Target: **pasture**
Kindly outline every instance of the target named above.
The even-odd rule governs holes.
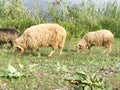
[[[46,47],[40,49],[41,55],[38,59],[36,51],[29,51],[25,52],[22,56],[16,56],[16,51],[13,50],[15,49],[10,49],[6,48],[6,44],[3,49],[2,47],[0,50],[0,70],[6,70],[8,69],[9,64],[13,66],[18,72],[24,74],[23,76],[8,76],[2,75],[2,72],[0,71],[0,76],[1,74],[0,81],[0,89],[3,90],[74,90],[75,85],[65,80],[65,78],[70,76],[70,74],[75,73],[73,72],[80,71],[85,72],[90,75],[92,75],[96,73],[98,77],[102,77],[107,83],[108,87],[112,87],[111,88],[111,90],[118,90],[120,89],[120,39],[115,39],[113,46],[112,51],[109,56],[107,56],[101,52],[105,49],[101,47],[93,47],[91,51],[91,52],[88,50],[77,53],[75,48],[77,43],[79,39],[72,39],[66,41],[65,46],[63,50],[63,53],[60,57],[58,51],[55,52],[53,56],[49,58],[47,55],[48,55],[51,49]],[[29,53],[33,52],[33,56],[29,57]],[[99,89],[102,90],[110,90],[110,89]]]
[[[34,8],[29,10],[23,5],[22,0],[8,0],[4,0],[0,4],[0,28],[4,28],[7,27],[11,28],[15,28],[19,30],[22,35],[25,29],[33,25],[44,23],[58,23],[66,29],[67,33],[67,39],[65,43],[65,46],[63,50],[63,54],[59,56],[59,52],[57,50],[50,59],[47,55],[49,54],[51,49],[46,47],[40,49],[41,57],[39,58],[37,57],[37,53],[35,50],[31,51],[27,51],[21,56],[16,56],[15,48],[8,49],[6,44],[2,49],[0,46],[0,90],[120,90],[120,8],[117,2],[118,0],[111,2],[106,3],[106,5],[99,6],[96,10],[95,3],[90,0],[84,0],[80,0],[83,2],[77,5],[69,6],[67,2],[62,1],[59,3],[54,3],[48,2],[48,6],[46,9],[47,12],[42,11],[36,3]],[[91,51],[87,50],[76,53],[76,46],[80,38],[82,38],[85,33],[92,31],[98,30],[100,29],[105,29],[109,30],[114,34],[115,40],[112,48],[112,52],[108,56],[102,53],[104,49],[103,47],[93,47]],[[100,89],[92,89],[80,88],[77,86],[84,87],[86,86],[78,83],[73,83],[69,82],[68,77],[70,80],[71,76],[74,82],[74,76],[77,71],[81,72],[85,72],[85,75],[82,73],[83,78],[86,74],[88,80],[86,81],[82,80],[89,85],[93,86],[102,80],[99,80],[94,82],[94,75],[99,78],[105,81],[105,83],[101,82],[105,88]],[[30,57],[29,55],[32,51],[33,55]],[[83,79],[81,76],[77,79]],[[92,77],[93,79],[89,81]]]

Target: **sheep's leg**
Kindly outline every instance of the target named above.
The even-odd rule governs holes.
[[[60,48],[59,50],[60,56],[62,53],[62,48]]]
[[[111,47],[112,49],[112,44],[110,44],[109,49],[109,54],[112,50]]]
[[[54,48],[48,56],[49,57],[51,57],[55,51],[55,50]]]
[[[108,57],[108,55],[111,51],[112,44],[109,45],[109,44],[104,47],[106,48],[103,52],[103,53],[107,53],[105,52],[108,51],[107,55]]]
[[[57,47],[57,45],[53,46],[52,45],[52,50],[48,56],[49,57],[51,57],[55,51],[55,50]]]
[[[40,49],[36,49],[38,57],[40,57],[41,56],[39,50]]]
[[[112,50],[111,47],[112,49],[112,44],[110,44],[108,48],[108,50],[107,57],[109,55]]]
[[[62,52],[62,48],[63,47],[59,46],[59,53],[61,56]]]
[[[58,44],[59,52],[60,56],[62,53],[62,49],[64,45],[65,41],[65,38],[63,41]]]

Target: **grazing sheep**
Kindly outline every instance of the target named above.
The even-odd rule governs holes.
[[[114,36],[110,31],[106,30],[97,30],[99,31],[89,32],[86,34],[85,35],[78,43],[77,46],[77,51],[79,51],[79,50],[88,48],[89,49],[93,46],[104,46],[106,48],[104,51],[105,53],[106,51],[107,48],[108,50],[109,48],[109,52],[111,52],[111,49],[114,38]]]
[[[19,31],[17,29],[9,28],[0,28],[0,45],[2,45],[6,43],[10,43],[12,48],[14,43],[16,39],[16,37],[17,39],[20,35]]]
[[[23,35],[20,36],[20,37],[16,39],[16,43],[15,44],[16,48],[17,48],[21,51],[16,55],[22,55],[20,54],[24,53],[25,50],[30,49],[36,49],[38,53],[38,57],[40,57],[39,48],[42,47],[51,46],[52,48],[52,50],[50,54],[48,55],[49,57],[52,56],[52,55],[57,47],[58,47],[60,51],[60,55],[62,53],[62,49],[64,45],[66,37],[66,33],[65,29],[61,26],[57,24],[53,24],[47,23],[49,24],[41,24],[33,26],[32,26],[24,31]]]

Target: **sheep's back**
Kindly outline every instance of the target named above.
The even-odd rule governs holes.
[[[30,32],[28,33],[30,34],[24,34],[24,37],[27,38],[27,44],[29,48],[36,48],[36,49],[42,46],[47,46],[47,44],[50,38],[50,33],[49,33],[45,30],[44,32],[40,30],[35,30]],[[47,32],[47,33],[46,34],[46,32]]]
[[[32,39],[28,41],[32,42],[34,39],[34,43],[35,42],[39,45],[44,46],[48,46],[50,44],[57,43],[55,42],[62,41],[60,40],[64,37],[66,37],[66,33],[65,29],[57,24],[39,24],[41,25],[32,26],[29,28],[25,30],[24,35],[30,36],[28,37]]]
[[[101,34],[104,42],[109,41],[113,41],[114,39],[114,35],[112,34],[113,33],[107,30],[100,30],[95,32],[98,34]]]

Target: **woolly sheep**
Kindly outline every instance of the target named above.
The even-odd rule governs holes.
[[[108,30],[99,30],[97,31],[89,32],[86,34],[85,35],[78,43],[77,46],[77,51],[86,49],[87,47],[89,49],[93,46],[104,46],[106,48],[104,51],[105,53],[106,51],[107,48],[108,50],[109,48],[109,52],[111,52],[111,49],[114,38],[114,35]]]
[[[13,46],[13,45],[17,37],[18,38],[20,36],[20,32],[16,29],[10,28],[0,28],[0,45],[2,45],[6,43],[10,43],[11,45],[12,48]]]
[[[56,48],[58,47],[60,51],[60,55],[62,53],[62,49],[64,45],[66,37],[66,33],[65,29],[61,26],[57,24],[48,23],[46,24],[41,24],[33,26],[32,26],[24,31],[23,35],[22,35],[18,38],[16,40],[15,46],[20,49],[20,52],[16,55],[20,55],[26,51],[24,50],[31,49],[36,49],[38,53],[38,57],[40,57],[39,49],[40,47],[44,47],[48,46],[52,47],[52,50],[50,54],[48,55],[49,57],[52,56],[55,51]]]

